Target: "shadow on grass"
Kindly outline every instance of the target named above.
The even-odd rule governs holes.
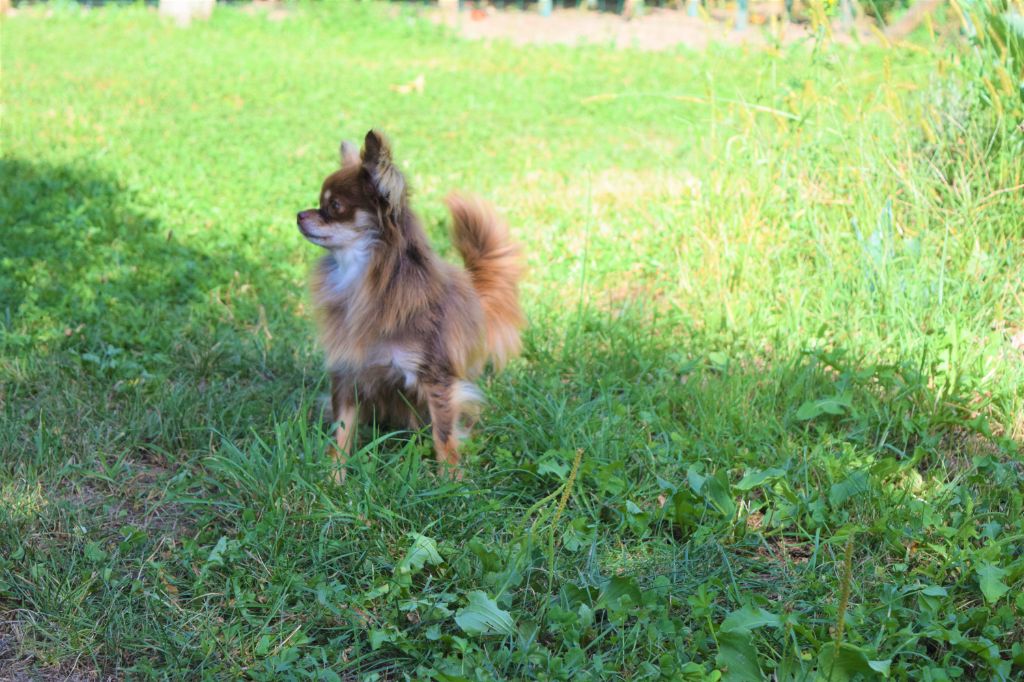
[[[281,414],[294,416],[320,379],[302,343],[271,343],[265,307],[287,332],[290,325],[305,334],[305,325],[282,302],[290,293],[256,264],[235,253],[206,252],[178,240],[174,227],[154,217],[122,183],[84,162],[58,165],[5,157],[0,165],[0,469],[0,670],[46,677],[45,661],[77,661],[52,668],[67,671],[123,667],[154,646],[172,651],[178,646],[146,632],[153,612],[128,607],[116,585],[119,575],[141,574],[159,547],[188,541],[202,527],[203,517],[173,500],[174,476],[220,445],[221,436],[244,443],[254,432],[271,433]],[[101,596],[84,606],[79,595],[95,580],[97,556],[116,572]],[[82,608],[103,625],[81,627]],[[258,285],[247,287],[238,272],[254,278]]]
[[[59,338],[62,327],[68,337],[100,338],[142,348],[153,334],[154,323],[197,298],[200,279],[208,274],[210,264],[207,258],[173,239],[173,232],[131,205],[132,197],[113,180],[81,166],[59,166],[9,158],[0,161],[0,180],[4,188],[0,205],[4,218],[5,258],[3,268],[3,308],[6,326],[6,346],[18,348],[28,343],[47,343]]]
[[[0,417],[0,449],[14,454],[2,466],[19,466],[36,459],[77,458],[140,451],[171,453],[196,450],[209,443],[211,429],[239,436],[255,426],[269,425],[273,411],[295,404],[295,393],[312,379],[305,376],[307,357],[293,345],[269,346],[265,307],[272,308],[285,325],[303,326],[280,302],[287,293],[257,265],[234,253],[211,255],[178,241],[173,227],[153,218],[120,183],[83,163],[61,166],[8,157],[0,162],[0,213],[3,217],[4,254],[0,262],[0,368],[7,388]],[[259,294],[242,284],[238,272],[260,277]]]

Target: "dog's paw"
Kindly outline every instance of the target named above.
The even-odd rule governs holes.
[[[464,474],[462,468],[457,465],[442,463],[438,463],[438,473],[437,471],[439,477],[455,481],[462,481]]]

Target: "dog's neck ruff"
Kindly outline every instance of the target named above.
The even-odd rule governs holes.
[[[351,246],[344,249],[333,250],[332,255],[335,266],[330,272],[326,280],[327,288],[332,295],[347,296],[363,278],[372,256],[372,240],[364,238],[358,240]]]

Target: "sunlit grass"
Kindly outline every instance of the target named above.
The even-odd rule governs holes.
[[[847,539],[854,534],[840,668],[873,676],[867,661],[888,661],[898,679],[1009,678],[1021,672],[1024,352],[1014,341],[1024,324],[1024,145],[1014,127],[1023,114],[1011,88],[954,39],[906,47],[799,45],[772,53],[729,49],[655,54],[588,48],[525,48],[457,42],[404,10],[348,4],[293,7],[284,21],[221,7],[211,22],[179,31],[142,8],[27,10],[3,19],[3,157],[0,174],[0,671],[85,669],[130,676],[289,678],[416,678],[698,679],[775,673],[779,679],[808,679],[832,666]],[[365,431],[344,488],[333,484],[319,400],[325,390],[304,281],[317,252],[296,233],[294,213],[311,205],[344,137],[357,139],[373,125],[390,133],[435,246],[451,259],[442,195],[454,187],[484,194],[500,205],[527,254],[525,354],[507,371],[484,382],[489,404],[468,451],[465,482],[435,479],[428,437]],[[465,614],[491,604],[498,613],[490,634]],[[583,454],[571,497],[560,499],[578,451]],[[393,90],[423,74],[423,93]]]

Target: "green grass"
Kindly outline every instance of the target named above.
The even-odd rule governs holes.
[[[1024,672],[1024,353],[1012,340],[1024,325],[1024,176],[1021,102],[989,53],[923,37],[916,47],[800,45],[768,53],[727,48],[659,54],[461,43],[404,13],[376,6],[296,7],[285,22],[222,7],[211,22],[178,31],[144,9],[26,11],[3,20],[3,156],[0,177],[0,675],[99,674],[133,678],[392,679],[803,679],[1018,679]],[[483,382],[490,403],[468,448],[464,482],[435,478],[429,436],[365,432],[345,485],[334,484],[319,400],[325,389],[304,281],[317,252],[295,230],[294,213],[313,204],[342,136],[357,139],[372,125],[390,133],[434,243],[451,259],[442,195],[453,187],[481,193],[498,203],[528,252],[526,353],[508,370]],[[402,95],[389,89],[421,75],[425,92]]]

